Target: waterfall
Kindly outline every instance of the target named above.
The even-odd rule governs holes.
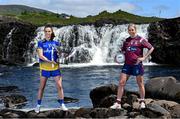
[[[3,43],[4,48],[3,51],[3,59],[8,60],[9,58],[10,49],[12,45],[12,33],[14,32],[15,28],[12,28],[5,38],[4,42]]]
[[[60,28],[54,27],[53,28],[56,37],[54,39],[60,42],[61,42],[63,48],[66,49],[72,49],[72,48],[76,50],[74,56],[69,59],[69,62],[74,63],[89,63],[93,65],[99,64],[110,63],[114,63],[114,59],[115,55],[119,52],[119,48],[123,46],[122,45],[124,41],[129,35],[127,29],[128,24],[120,25],[116,25],[116,26],[109,24],[107,24],[101,27],[96,27],[93,25],[88,25],[84,26],[80,25],[65,26]],[[40,27],[35,31],[37,32],[37,36],[31,41],[30,46],[33,44],[33,48],[32,46],[30,50],[28,57],[29,56],[31,60],[29,63],[35,62],[38,60],[36,51],[37,43],[39,40],[44,38],[44,34],[43,31],[44,27]],[[138,35],[139,35],[145,38],[148,38],[148,34],[147,29],[149,25],[148,24],[144,24],[142,25],[137,25],[137,29]]]

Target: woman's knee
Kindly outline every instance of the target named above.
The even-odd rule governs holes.
[[[121,86],[125,86],[126,80],[121,79],[119,82],[120,87]]]
[[[60,81],[58,81],[57,84],[57,88],[61,90],[62,89],[62,85]]]
[[[138,80],[137,83],[139,87],[144,87],[144,85],[143,80]]]
[[[41,85],[39,88],[40,91],[43,91],[45,89],[45,85]]]
[[[122,72],[120,78],[119,83],[120,86],[125,86],[127,80],[129,76],[123,73]]]

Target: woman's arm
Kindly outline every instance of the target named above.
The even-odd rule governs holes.
[[[153,52],[154,48],[153,46],[143,57],[145,58],[143,59],[147,59],[148,56]]]
[[[148,56],[153,52],[154,48],[153,46],[149,51],[148,49],[148,51],[143,57],[139,57],[137,60],[137,61],[136,65],[137,64],[140,62],[145,60],[145,58],[146,60]]]
[[[43,54],[43,50],[40,48],[38,48],[37,51],[39,58],[44,61],[49,63],[53,63],[56,64],[56,62],[55,61],[51,61],[46,58]]]

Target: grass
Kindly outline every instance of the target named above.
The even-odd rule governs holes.
[[[57,25],[68,25],[77,24],[94,23],[98,20],[110,20],[114,22],[115,23],[125,22],[142,23],[148,23],[162,20],[161,18],[153,17],[145,17],[132,14],[120,10],[113,13],[108,13],[110,12],[104,11],[102,12],[97,15],[93,16],[88,16],[84,18],[80,18],[72,16],[68,19],[63,18],[61,15],[53,13],[41,12],[22,12],[22,13],[18,15],[8,14],[3,14],[6,16],[10,16],[21,20],[27,22],[31,23],[38,26],[44,25],[48,23],[54,24]]]

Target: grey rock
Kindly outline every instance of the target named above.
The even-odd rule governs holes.
[[[20,106],[24,106],[26,104],[27,100],[25,96],[16,94],[11,95],[7,96],[6,96],[2,98],[3,102],[5,107],[11,107]]]
[[[167,110],[160,106],[156,104],[147,104],[147,107],[143,110],[142,111],[143,116],[149,117],[152,118],[159,118],[163,116],[164,117],[170,118],[171,117],[170,112],[167,111]]]
[[[117,85],[111,84],[110,85],[98,87],[90,91],[90,97],[92,101],[93,105],[93,107],[99,107],[99,105],[102,99],[108,96],[113,94],[116,95],[117,93],[117,87],[118,89]]]
[[[26,118],[27,116],[28,115],[24,112],[22,111],[12,110],[8,109],[4,109],[0,111],[0,116],[1,114],[3,118]]]
[[[170,110],[172,118],[180,118],[180,104],[179,104],[177,105],[176,105],[172,107],[171,108],[171,112]]]
[[[180,102],[180,83],[178,83],[176,79],[174,77],[170,76],[168,77],[159,77],[153,78],[147,81],[145,85],[146,95],[147,96],[152,98],[161,99],[166,99],[173,100],[179,102]]]

